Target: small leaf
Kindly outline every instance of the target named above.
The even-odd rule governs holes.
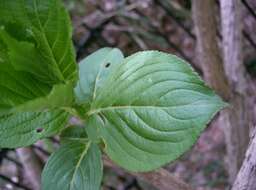
[[[67,122],[68,118],[68,114],[62,111],[53,111],[49,112],[29,112],[13,114],[5,115],[0,117],[0,147],[5,148],[14,148],[31,145],[37,141],[37,140],[51,136],[61,131],[65,126]]]
[[[75,93],[77,102],[79,104],[89,105],[92,100],[94,99],[97,92],[106,78],[114,67],[122,62],[124,57],[122,53],[119,49],[115,48],[103,48],[90,55],[80,62],[79,67],[79,80],[75,89]]]
[[[194,144],[199,135],[216,113],[226,105],[200,78],[187,63],[175,56],[155,51],[146,51],[137,53],[125,59],[122,64],[115,68],[98,91],[89,111],[87,113],[87,125],[98,124],[95,126],[89,126],[98,130],[99,138],[102,138],[105,143],[105,150],[111,159],[123,167],[132,171],[147,171],[155,169],[165,164],[178,158]]]
[[[53,153],[49,159],[43,171],[42,178],[42,190],[47,190],[51,189],[58,190],[99,190],[102,178],[103,169],[100,150],[97,145],[89,143],[87,144],[78,141],[74,141],[69,143],[63,144],[57,152]]]

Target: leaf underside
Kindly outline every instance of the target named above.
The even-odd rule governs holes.
[[[104,81],[111,72],[115,66],[122,63],[122,62],[124,58],[122,53],[119,49],[115,48],[102,48],[90,55],[84,59],[79,63],[79,79],[75,88],[76,102],[83,105],[89,108],[92,101],[94,100],[98,90],[101,88]]]

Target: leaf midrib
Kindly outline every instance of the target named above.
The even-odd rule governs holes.
[[[37,0],[33,0],[34,4],[35,14],[36,12],[36,17],[38,21],[39,25],[39,28],[42,33],[42,36],[45,43],[48,51],[50,55],[51,60],[53,60],[53,62],[54,66],[58,69],[56,69],[58,77],[61,81],[65,81],[65,79],[60,69],[54,56],[48,40],[45,34],[45,32],[42,26],[41,20],[39,18],[38,9]]]
[[[73,173],[72,178],[69,185],[69,190],[72,190],[73,188],[75,176],[78,169],[79,168],[82,161],[88,150],[90,146],[90,141],[88,144],[84,144],[84,143],[82,144],[86,146],[85,147],[82,153],[81,154],[79,159],[76,165]]]
[[[120,109],[131,109],[135,108],[144,109],[161,109],[177,107],[186,106],[195,104],[195,105],[200,106],[200,104],[196,104],[195,103],[195,102],[191,104],[171,105],[173,106],[146,106],[148,105],[142,106],[138,106],[134,105],[128,106],[112,106],[106,107],[95,109],[93,109],[87,112],[86,114],[88,117],[94,114],[97,114],[103,111],[113,110]],[[205,104],[201,104],[204,105],[209,105],[213,104],[217,105],[219,105],[217,104],[222,105],[221,103],[209,103]]]

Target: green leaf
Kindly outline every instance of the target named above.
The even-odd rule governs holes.
[[[59,0],[32,0],[16,1],[0,0],[0,94],[0,114],[14,112],[18,110],[23,111],[39,111],[46,108],[50,109],[61,106],[70,106],[73,101],[73,94],[72,89],[77,77],[77,71],[74,52],[71,37],[71,26],[68,14]],[[65,98],[63,92],[67,94]]]
[[[50,112],[29,112],[13,114],[5,115],[0,117],[0,147],[5,148],[14,148],[26,146],[32,144],[38,140],[44,138],[51,136],[61,131],[65,126],[67,122],[68,118],[68,114],[62,111],[52,111]]]
[[[89,105],[92,100],[95,99],[96,94],[98,90],[102,87],[102,84],[111,71],[114,67],[122,62],[124,58],[122,53],[119,49],[115,48],[103,48],[90,55],[80,62],[79,67],[79,80],[75,89],[76,100],[78,104]]]
[[[64,85],[63,84],[57,85],[54,86],[52,90],[48,95],[44,97],[40,97],[33,100],[27,101],[26,103],[15,107],[8,111],[13,113],[18,112],[28,112],[32,110],[42,111],[45,109],[53,109],[61,107],[67,107],[73,104],[73,85],[72,83],[68,83]]]
[[[105,143],[105,151],[111,159],[121,166],[132,171],[147,171],[152,170],[178,158],[194,144],[199,135],[216,113],[226,105],[200,78],[187,63],[175,56],[155,51],[143,51],[135,54],[127,58],[112,72],[98,91],[89,111],[87,113],[87,125],[96,124],[92,126],[98,133]]]
[[[70,20],[68,14],[60,0],[28,0],[18,1],[0,0],[0,26],[2,22],[2,28],[0,33],[0,37],[8,49],[11,62],[15,69],[20,71],[29,72],[48,83],[57,83],[76,78],[76,67],[73,47],[71,39],[72,33]],[[18,31],[20,35],[14,34]]]
[[[99,190],[101,182],[102,177],[103,169],[100,150],[97,145],[89,143],[87,144],[78,141],[74,141],[62,145],[59,150],[52,155],[49,159],[43,171],[42,178],[42,190],[47,190],[51,189],[58,190]]]

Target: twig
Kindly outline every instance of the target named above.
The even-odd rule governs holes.
[[[181,27],[191,38],[195,40],[196,38],[196,36],[192,33],[190,29],[188,28],[174,16],[172,12],[164,5],[162,1],[158,0],[155,0],[156,4],[158,4],[171,18],[175,21],[177,25]]]
[[[33,190],[27,187],[22,184],[18,183],[7,177],[1,174],[0,173],[0,178],[1,178],[6,181],[16,186],[17,187],[27,190]]]
[[[89,33],[83,36],[78,44],[76,45],[77,49],[77,57],[80,58],[82,53],[85,51],[85,47],[90,45],[90,44],[94,42],[94,40],[100,39],[100,41],[104,43],[104,47],[106,43],[107,46],[111,46],[111,44],[109,44],[101,34],[101,33],[104,29],[104,28],[110,21],[110,19],[105,20],[105,21],[98,25],[94,28],[92,28],[89,26],[84,22],[83,21],[82,26],[86,28],[89,32]]]
[[[254,129],[254,133],[252,136],[251,141],[247,150],[245,159],[244,160],[241,168],[237,176],[233,186],[232,189],[233,190],[255,190],[256,188],[256,128]]]
[[[191,187],[180,179],[173,175],[165,169],[162,168],[158,170],[151,172],[137,173],[131,172],[130,174],[147,182],[152,185],[156,188],[160,190],[192,190],[192,187]],[[105,166],[113,168],[118,168],[116,165],[105,156],[103,158]]]
[[[50,156],[52,154],[41,147],[36,145],[32,145],[32,148],[36,149],[42,153],[47,156]]]
[[[18,161],[6,155],[4,158],[7,160],[11,161],[12,162],[18,166],[18,167],[22,168],[22,164]]]
[[[33,190],[39,190],[41,182],[40,183],[43,164],[39,157],[36,155],[32,148],[28,147],[24,148],[20,148],[16,150],[22,164],[24,168],[24,171],[27,177],[27,178],[33,187]]]
[[[249,12],[254,18],[255,20],[256,18],[256,14],[254,9],[248,4],[246,0],[242,0],[242,2]]]
[[[245,39],[250,43],[252,47],[256,49],[256,44],[251,37],[246,31],[245,29],[242,29],[242,32]],[[253,10],[250,6],[246,1],[247,0],[242,0],[242,2],[244,5],[256,20],[256,12],[255,14]],[[219,0],[216,0],[216,4],[218,8],[220,8],[220,4]],[[218,36],[222,41],[222,36],[220,32],[218,30]]]
[[[197,64],[193,62],[193,60],[188,57],[178,46],[171,41],[170,41],[166,35],[162,34],[162,33],[159,29],[149,22],[150,26],[150,27],[153,31],[152,33],[156,35],[162,36],[164,40],[168,43],[170,47],[174,49],[177,53],[190,63],[192,64],[196,71],[202,75],[203,72],[202,71],[201,67]],[[137,14],[138,14],[142,17],[146,18],[147,19],[144,14],[139,11],[140,10],[135,10]]]
[[[250,43],[252,47],[256,50],[256,44],[248,33],[244,30],[243,29],[243,34],[246,40]]]

